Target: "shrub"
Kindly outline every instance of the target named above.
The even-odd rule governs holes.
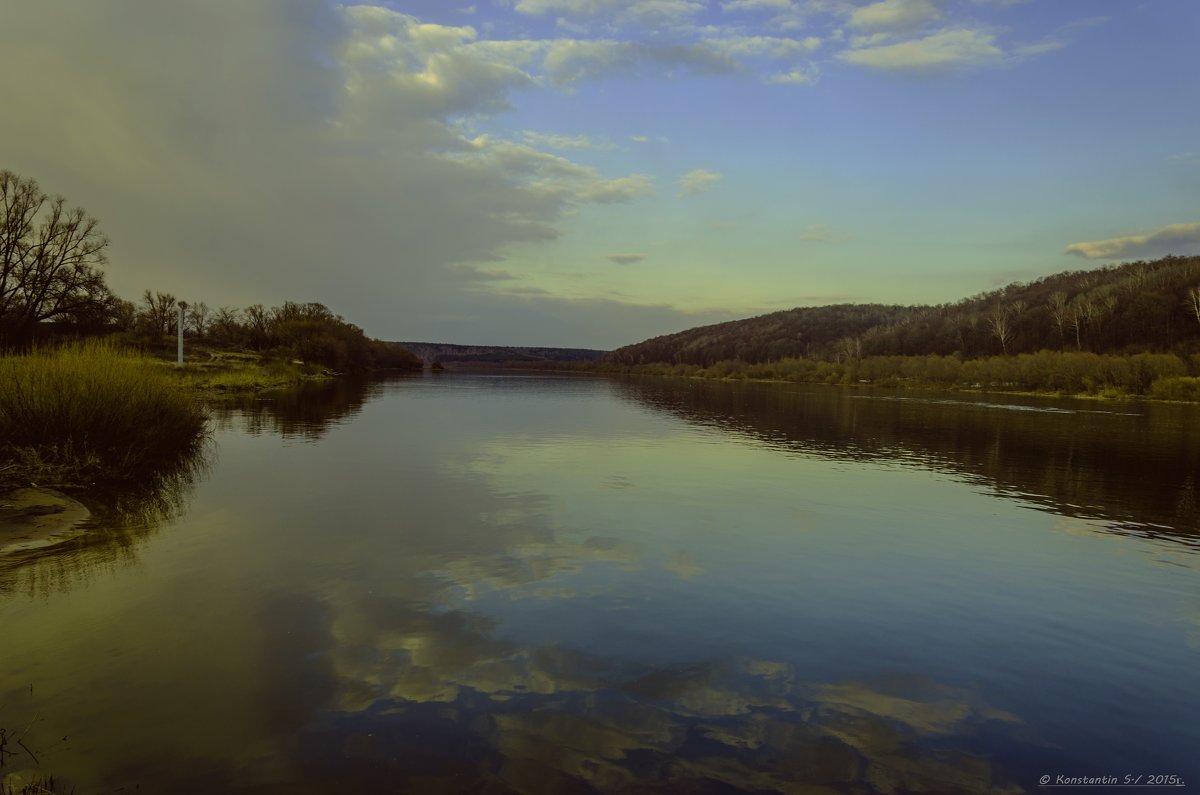
[[[1151,396],[1158,399],[1168,400],[1200,402],[1200,377],[1187,377],[1181,376],[1161,378],[1154,382],[1151,387]]]
[[[0,456],[30,466],[33,461],[44,476],[52,479],[125,480],[140,477],[150,470],[171,466],[196,453],[206,437],[206,414],[185,387],[162,365],[105,341],[90,341],[56,349],[37,349],[25,355],[0,357]],[[59,478],[44,473],[60,473]]]

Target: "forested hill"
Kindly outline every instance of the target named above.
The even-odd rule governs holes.
[[[758,363],[786,358],[837,359],[881,355],[960,355],[966,358],[1061,349],[1108,353],[1154,351],[1197,352],[1200,348],[1200,257],[1171,257],[1149,262],[1140,261],[1086,271],[1063,272],[1026,283],[1017,283],[953,303],[934,306],[841,305],[787,310],[748,319],[695,328],[620,348],[607,355],[606,361],[618,364],[663,363],[709,366],[724,359]]]
[[[694,364],[707,367],[718,361],[738,359],[754,363],[789,357],[804,358],[823,358],[843,337],[866,334],[874,329],[907,321],[921,310],[913,307],[870,304],[854,305],[846,304],[787,310],[751,318],[695,328],[619,348],[606,356],[604,360],[624,364],[636,364],[657,362]]]

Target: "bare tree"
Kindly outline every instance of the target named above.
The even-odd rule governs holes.
[[[1056,325],[1060,339],[1060,346],[1065,344],[1065,335],[1064,330],[1068,317],[1068,294],[1062,291],[1055,291],[1049,297],[1049,304],[1051,315]]]
[[[186,320],[187,328],[198,337],[202,338],[205,337],[211,324],[211,315],[210,310],[205,302],[198,302],[189,305],[186,311]]]
[[[120,331],[128,331],[134,328],[137,320],[138,313],[136,305],[130,301],[122,299],[115,299],[110,312],[110,317],[113,328]]]
[[[861,336],[844,337],[836,343],[835,350],[836,362],[847,361],[860,362],[863,354],[863,341]]]
[[[231,344],[237,342],[244,343],[245,334],[241,321],[241,312],[233,307],[222,307],[216,311],[211,323],[209,332],[213,339],[220,344]]]
[[[1088,306],[1087,320],[1089,327],[1097,339],[1103,329],[1104,321],[1114,313],[1119,303],[1118,298],[1111,288],[1106,286],[1094,290],[1089,294],[1090,302]]]
[[[176,297],[171,294],[146,289],[142,296],[143,305],[141,312],[151,333],[159,336],[174,334],[177,329],[178,310]]]
[[[999,341],[1002,347],[1002,353],[1007,355],[1007,347],[1013,338],[1013,331],[1011,321],[1013,306],[999,305],[993,311],[988,319],[989,326],[993,334]]]
[[[246,308],[244,314],[245,320],[244,325],[248,333],[250,345],[258,350],[266,347],[269,338],[273,320],[271,312],[261,304],[254,304]]]
[[[104,251],[109,241],[98,231],[98,222],[79,208],[68,208],[63,197],[51,198],[41,191],[36,181],[0,170],[0,338],[27,339],[39,322],[57,320],[71,320],[106,313],[115,300],[105,283],[101,267],[106,261]]]
[[[1068,307],[1068,320],[1074,330],[1077,346],[1077,350],[1082,350],[1081,337],[1081,330],[1093,312],[1091,305],[1092,299],[1087,296],[1076,296]]]

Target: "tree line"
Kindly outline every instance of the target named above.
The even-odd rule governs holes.
[[[216,348],[256,351],[270,358],[293,358],[339,371],[359,371],[378,368],[421,368],[421,359],[397,344],[369,338],[358,326],[348,322],[322,304],[289,302],[270,308],[255,303],[243,309],[226,306],[214,309],[201,302],[185,302],[183,317],[185,337]],[[168,345],[178,332],[179,300],[172,294],[146,289],[139,303],[120,301],[107,326],[128,342],[141,346]]]
[[[787,310],[753,318],[687,330],[616,349],[605,358],[614,365],[660,364],[710,367],[725,360],[759,365],[791,357],[841,363],[879,356],[952,356],[963,360],[1037,352],[1043,350],[1103,354],[1170,352],[1185,356],[1200,351],[1200,256],[1170,256],[1154,261],[1138,261],[1091,270],[1059,273],[1026,283],[1018,282],[953,303],[931,306],[841,305]]]
[[[685,364],[650,363],[635,365],[601,364],[596,370],[632,374],[732,380],[761,380],[835,384],[868,384],[885,387],[911,386],[958,389],[1019,390],[1073,394],[1087,394],[1112,398],[1141,395],[1167,400],[1200,401],[1200,354],[1193,354],[1189,360],[1172,353],[1098,354],[1089,352],[1044,350],[1034,353],[964,359],[954,356],[927,355],[909,356],[872,356],[834,361],[805,358],[786,358],[769,362],[749,363],[737,359],[721,360],[707,367]]]
[[[103,273],[109,240],[99,232],[98,222],[81,209],[68,207],[64,198],[47,196],[35,181],[4,170],[0,172],[0,349],[27,349],[32,343],[54,337],[117,334],[125,341],[144,346],[162,346],[178,331],[179,301],[173,294],[146,289],[138,303],[119,298],[107,286]],[[345,372],[383,367],[421,367],[421,360],[398,345],[368,338],[359,327],[343,319],[321,303],[287,303],[269,308],[257,303],[243,309],[230,307],[212,309],[203,301],[187,304],[183,319],[185,336],[216,347],[254,350],[269,356],[288,357]]]

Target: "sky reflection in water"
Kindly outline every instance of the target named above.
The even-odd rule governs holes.
[[[144,791],[445,791],[796,790],[805,783],[843,792],[1032,790],[1039,773],[1188,772],[1198,739],[1200,623],[1194,495],[1198,445],[1194,409],[1138,406],[1126,414],[1008,411],[821,388],[452,374],[335,388],[218,411],[218,457],[181,516],[114,530],[146,538],[127,561],[56,588],[0,591],[2,689],[0,726],[39,716],[30,738],[48,750],[41,762],[89,790],[138,782]],[[11,587],[21,569],[0,571]]]

